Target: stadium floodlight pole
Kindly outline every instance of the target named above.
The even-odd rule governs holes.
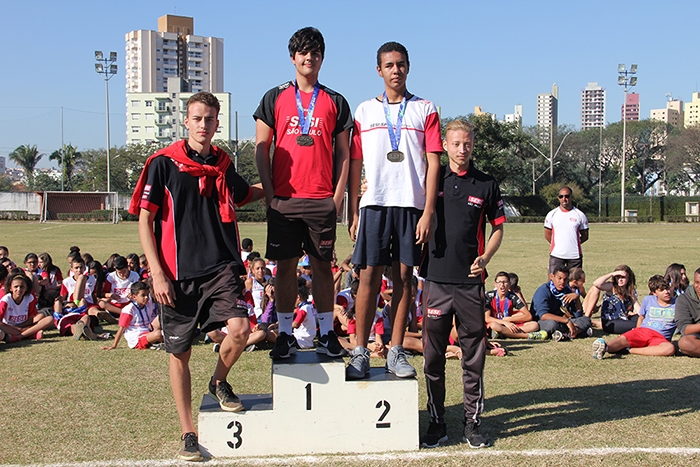
[[[109,106],[109,93],[108,82],[117,72],[117,66],[115,63],[117,60],[117,52],[110,52],[109,58],[105,57],[101,51],[95,51],[95,71],[99,74],[103,75],[105,81],[106,103],[106,140],[107,146],[106,151],[107,157],[106,161],[107,169],[107,192],[111,192],[110,154],[110,129]]]
[[[623,110],[623,133],[621,171],[621,221],[625,222],[626,218],[625,213],[625,200],[626,168],[626,121],[627,99],[626,99],[629,89],[637,84],[637,77],[635,75],[637,71],[637,64],[631,64],[630,68],[628,71],[625,64],[618,64],[618,85],[622,86],[624,91]]]

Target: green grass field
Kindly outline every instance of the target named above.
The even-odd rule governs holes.
[[[556,465],[689,465],[700,460],[698,433],[700,422],[700,361],[684,357],[664,358],[629,356],[594,361],[590,354],[591,338],[567,342],[504,342],[511,354],[507,358],[488,357],[485,370],[486,404],[483,428],[495,443],[493,448],[476,453],[455,442],[443,448],[406,455],[280,459],[247,462],[251,465],[320,464],[374,465],[380,462],[392,465],[494,465],[517,466]],[[0,424],[4,427],[0,453],[0,464],[43,464],[99,461],[96,465],[110,465],[120,460],[143,461],[143,466],[174,457],[178,444],[179,426],[169,386],[167,372],[168,357],[164,352],[128,350],[124,342],[116,351],[100,352],[100,343],[59,338],[55,329],[43,341],[0,346]],[[623,262],[635,270],[640,295],[647,294],[646,281],[651,274],[662,273],[670,262],[683,262],[690,272],[700,266],[700,230],[696,225],[679,224],[592,225],[590,241],[584,245],[584,264],[589,282]],[[13,259],[20,263],[26,253],[48,251],[63,270],[69,247],[76,244],[102,262],[110,253],[141,253],[135,224],[47,224],[2,222],[0,226],[0,244],[8,246]],[[548,250],[540,225],[515,224],[506,226],[504,243],[489,268],[492,274],[501,269],[518,272],[526,298],[545,280]],[[228,378],[238,394],[270,392],[270,361],[265,351],[245,353]],[[460,439],[461,410],[460,369],[457,361],[448,361],[447,410],[450,440]],[[195,345],[192,358],[194,407],[198,407],[217,358],[208,345]],[[254,239],[255,249],[264,253],[265,225],[240,225],[241,236]],[[342,259],[352,250],[346,232],[339,230],[338,257]],[[425,391],[421,383],[420,404],[421,429],[426,428]],[[422,383],[422,357],[412,359]],[[644,450],[638,448],[691,448],[695,450]]]

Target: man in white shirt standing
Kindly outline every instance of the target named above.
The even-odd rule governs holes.
[[[568,268],[578,267],[583,269],[581,244],[587,241],[589,237],[589,227],[586,215],[572,204],[572,190],[567,185],[559,190],[558,197],[560,206],[554,209],[547,214],[544,224],[544,237],[550,244],[550,254],[548,271],[550,275],[559,264]]]

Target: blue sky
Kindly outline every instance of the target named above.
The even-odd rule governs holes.
[[[623,92],[617,84],[617,63],[637,63],[642,117],[648,119],[650,109],[664,107],[667,93],[687,102],[700,84],[700,62],[697,58],[698,39],[695,24],[700,12],[700,2],[675,0],[659,1],[553,1],[543,0],[521,1],[342,1],[240,1],[170,2],[145,0],[77,1],[1,0],[5,42],[0,55],[3,64],[0,76],[0,156],[6,156],[20,144],[35,144],[47,154],[61,146],[61,106],[64,114],[64,141],[81,149],[105,147],[105,106],[104,81],[94,72],[94,50],[117,51],[119,72],[110,82],[111,144],[122,145],[125,141],[124,34],[135,29],[157,29],[157,18],[168,13],[195,18],[195,34],[225,38],[225,91],[230,92],[233,110],[238,110],[240,138],[254,136],[254,124],[251,116],[265,90],[294,77],[285,44],[296,29],[310,25],[320,28],[326,39],[326,54],[320,81],[344,94],[353,109],[362,101],[380,93],[383,85],[375,70],[375,51],[384,41],[397,40],[408,48],[411,61],[408,90],[441,106],[443,117],[471,113],[477,104],[502,119],[517,104],[523,104],[524,125],[535,124],[536,94],[549,92],[554,81],[559,85],[559,123],[580,126],[580,93],[589,81],[596,81],[607,90],[607,121],[619,121]]]

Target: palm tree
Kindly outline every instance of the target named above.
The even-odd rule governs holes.
[[[17,147],[13,152],[9,154],[9,159],[13,161],[18,165],[24,169],[27,180],[27,183],[29,190],[33,190],[34,186],[34,171],[39,161],[45,155],[39,153],[36,145],[30,145],[28,144]]]
[[[78,148],[71,145],[73,144],[63,145],[62,148],[53,152],[49,157],[50,160],[57,162],[62,169],[63,177],[65,184],[65,188],[68,192],[73,190],[72,180],[74,169],[82,160],[82,154],[76,150]]]

